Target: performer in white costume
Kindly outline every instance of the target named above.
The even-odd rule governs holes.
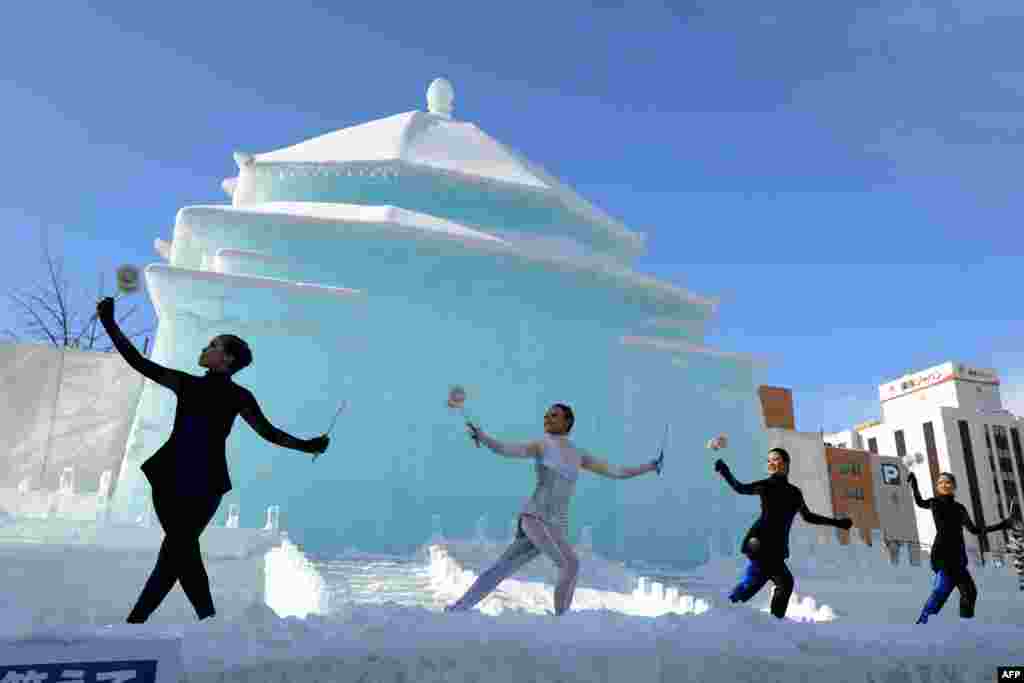
[[[534,460],[537,477],[536,489],[519,514],[517,537],[495,564],[483,573],[460,599],[448,607],[445,611],[464,611],[472,608],[494,590],[501,582],[541,554],[548,556],[560,570],[554,596],[555,615],[562,615],[571,605],[580,563],[568,540],[568,512],[580,468],[610,478],[625,479],[661,469],[661,458],[639,467],[615,467],[576,447],[567,437],[574,423],[574,413],[566,404],[554,404],[544,416],[545,438],[523,444],[508,444],[495,440],[471,422],[467,422],[469,436],[501,456]]]

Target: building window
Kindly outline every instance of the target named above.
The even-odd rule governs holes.
[[[923,432],[929,468],[929,472],[931,476],[933,483],[937,480],[940,471],[933,425],[930,421],[923,424]]]
[[[848,488],[846,491],[846,497],[852,499],[862,501],[865,499],[864,488],[854,487],[856,488]]]
[[[999,457],[1009,457],[1010,448],[1005,426],[999,425],[993,425],[992,428],[993,440]]]
[[[1001,519],[1003,516],[1003,509],[1002,496],[1000,491],[1000,487],[998,482],[998,478],[995,472],[993,472],[993,482],[998,514]],[[1008,534],[1004,529],[1003,534],[1004,542],[1009,542]]]
[[[964,420],[958,420],[958,425],[968,482],[970,501],[975,523],[980,528],[984,528],[986,524],[983,510],[981,506],[981,500],[972,444],[971,443],[969,424]],[[979,537],[979,546],[984,553],[990,551],[986,533],[982,533]]]
[[[1019,433],[1017,429],[1011,427],[1009,431],[1013,448],[1014,459],[1017,469],[1018,482],[1022,491],[1024,491],[1024,453],[1022,453],[1021,443]]]
[[[868,440],[868,450],[873,453],[878,454],[878,445],[877,438],[871,436]]]
[[[992,425],[992,431],[993,439],[996,449],[999,466],[1002,476],[1003,487],[1008,504],[1018,498],[1018,490],[1013,478],[1013,468],[1010,453],[1010,442],[1006,427],[999,425]],[[1000,519],[1003,517],[1002,497],[997,497]],[[1009,542],[1009,534],[1005,529],[1002,533],[1005,542]]]
[[[1001,500],[997,500],[997,509],[998,517],[1002,520],[1005,516],[1004,509]],[[1010,543],[1010,539],[1008,531],[1004,529],[1002,531],[1002,535],[1004,543],[1004,547]]]
[[[897,455],[901,460],[905,457],[907,453],[903,430],[895,430],[894,435]]]

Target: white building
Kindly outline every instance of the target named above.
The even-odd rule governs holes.
[[[995,524],[1007,515],[1011,501],[1019,501],[1024,487],[1024,463],[1020,435],[1024,422],[1002,408],[996,371],[948,362],[926,370],[906,375],[879,387],[882,410],[882,422],[855,430],[870,452],[895,454],[917,477],[924,498],[934,496],[934,482],[940,472],[949,471],[957,478],[957,497],[966,507],[972,520],[979,526]],[[934,542],[935,530],[930,511],[915,507],[919,537],[924,545]],[[987,534],[988,550],[1003,551],[1007,540],[1006,533]],[[968,550],[979,548],[977,537],[965,532]]]
[[[822,439],[826,445],[837,448],[852,449],[862,449],[863,447],[860,435],[855,429],[851,429],[829,434],[823,434]]]

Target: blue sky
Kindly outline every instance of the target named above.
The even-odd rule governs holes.
[[[0,223],[15,240],[5,248],[0,286],[6,292],[42,277],[37,234],[46,227],[72,274],[93,294],[98,276],[125,262],[154,262],[153,238],[170,238],[176,210],[190,204],[227,202],[218,184],[235,173],[232,151],[264,152],[346,126],[425,106],[424,91],[432,78],[445,75],[456,86],[456,113],[542,165],[601,208],[648,236],[649,251],[636,268],[724,302],[709,342],[722,349],[763,354],[772,360],[762,380],[795,390],[798,430],[835,429],[877,415],[877,384],[950,359],[999,369],[1008,406],[1024,414],[1024,335],[1018,279],[1024,248],[1020,225],[1024,204],[1018,173],[1024,136],[1024,57],[1016,47],[1024,25],[1024,5],[1009,0],[877,3],[873,4],[782,2],[756,6],[737,0],[696,0],[690,2],[348,3],[116,3],[16,3],[4,11],[8,30],[0,47],[0,99],[6,131]],[[6,300],[0,307],[0,329],[14,323]]]

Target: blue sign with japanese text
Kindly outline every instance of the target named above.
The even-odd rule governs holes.
[[[0,665],[0,683],[126,683],[130,681],[136,683],[156,683],[157,660],[134,660],[132,661],[80,662],[73,663]]]

